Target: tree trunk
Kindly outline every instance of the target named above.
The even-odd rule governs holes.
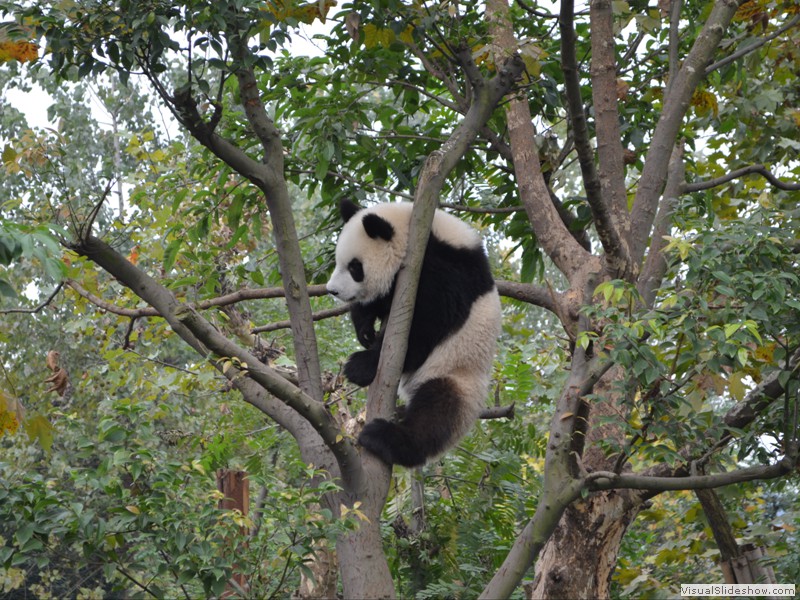
[[[569,506],[563,514],[553,535],[545,545],[536,564],[534,585],[530,588],[533,598],[608,598],[610,582],[615,566],[621,540],[629,525],[641,509],[642,495],[630,490],[613,490],[596,493]],[[591,406],[591,413],[587,416],[589,424],[583,455],[583,463],[587,470],[613,471],[617,455],[606,456],[599,444],[601,440],[624,439],[620,425],[608,418],[620,414],[620,408],[626,400],[618,388],[625,377],[624,369],[614,366],[595,386],[595,398]]]
[[[314,545],[313,554],[308,556],[306,563],[311,572],[311,576],[301,573],[300,585],[298,591],[294,597],[298,599],[329,598],[335,598],[337,595],[338,569],[336,552],[330,546],[326,540],[319,540]]]
[[[610,582],[615,566],[621,539],[641,506],[637,496],[625,490],[614,490],[596,494],[567,508],[553,535],[545,546],[536,564],[536,573],[533,585],[528,590],[529,598],[563,598],[567,599],[608,598]]]
[[[362,522],[357,532],[341,537],[338,541],[336,547],[338,559],[343,566],[341,570],[344,598],[394,598],[395,594],[391,575],[385,555],[382,550],[383,546],[380,529],[380,518],[370,518],[370,522]]]

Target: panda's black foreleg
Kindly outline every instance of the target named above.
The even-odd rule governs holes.
[[[380,345],[375,348],[369,350],[359,351],[352,354],[345,363],[343,369],[345,377],[351,382],[360,386],[367,386],[371,384],[377,373],[378,366],[380,355]]]
[[[456,426],[460,421],[460,414],[463,410],[463,401],[450,382],[445,378],[438,378],[426,382],[417,389],[406,408],[405,413],[401,421],[394,423],[381,419],[375,419],[367,424],[362,431],[358,441],[363,447],[389,464],[398,464],[408,467],[422,466],[431,458],[440,454],[455,443]]]
[[[354,304],[351,308],[351,319],[358,339],[364,348],[370,348],[374,345],[376,337],[375,325],[378,318],[376,312],[369,307],[358,304]]]

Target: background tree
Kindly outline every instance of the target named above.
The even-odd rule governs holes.
[[[64,118],[53,131],[29,131],[12,112],[3,157],[7,195],[0,235],[5,293],[34,282],[37,331],[64,322],[65,332],[37,352],[57,350],[74,389],[53,430],[53,410],[12,382],[37,361],[15,349],[4,356],[7,431],[19,420],[41,444],[78,444],[60,473],[37,465],[35,454],[8,469],[5,507],[14,520],[1,556],[7,567],[48,568],[54,543],[81,543],[87,563],[107,566],[98,586],[131,586],[151,595],[220,591],[235,565],[253,564],[252,593],[282,593],[317,539],[333,538],[345,597],[458,594],[507,597],[537,561],[529,592],[535,597],[607,597],[626,532],[639,514],[694,524],[659,493],[782,479],[797,471],[798,279],[796,275],[797,51],[792,39],[800,19],[793,5],[759,0],[646,4],[593,1],[585,11],[564,0],[555,14],[524,2],[444,3],[363,2],[344,5],[238,1],[227,3],[3,3],[13,41],[45,40],[47,58],[9,76],[20,84],[38,78],[56,94],[78,94],[53,111]],[[422,472],[393,474],[353,443],[361,402],[336,374],[348,325],[313,322],[343,312],[319,296],[330,264],[336,200],[413,197],[412,241],[387,330],[379,375],[366,400],[366,419],[391,414],[422,251],[437,201],[485,228],[506,301],[507,321],[497,372],[497,397],[516,404],[525,428],[487,421],[456,454]],[[277,536],[258,512],[248,547],[232,545],[243,522],[202,502],[208,469],[240,461],[263,482],[265,503],[299,511],[270,521],[286,532]],[[152,425],[172,419],[199,439],[164,459]],[[616,581],[627,590],[647,590],[646,557],[628,549]],[[90,81],[113,118],[103,137],[88,111],[73,113]],[[300,22],[326,25],[310,58],[291,46]],[[181,132],[129,107],[151,106],[139,80],[180,127]],[[111,492],[88,518],[72,499],[101,488]],[[64,433],[84,418],[99,423],[94,453],[87,438]],[[51,492],[73,458],[89,461],[61,494]],[[636,527],[669,569],[664,534]],[[787,543],[794,506],[781,517],[763,515]],[[774,546],[772,556],[787,574],[797,570]],[[270,423],[247,431],[257,409]],[[234,390],[245,401],[227,419]],[[196,514],[194,527],[171,517]],[[537,305],[550,316],[524,311],[523,304]],[[281,556],[279,563],[262,568],[264,556]],[[448,500],[429,509],[432,492]]]

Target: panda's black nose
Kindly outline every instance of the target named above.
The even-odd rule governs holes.
[[[334,296],[338,296],[339,292],[335,289],[330,287],[326,287],[327,292],[332,295]]]

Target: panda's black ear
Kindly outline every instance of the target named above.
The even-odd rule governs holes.
[[[375,239],[380,238],[390,242],[394,234],[394,228],[388,221],[373,213],[367,213],[362,220],[365,231],[369,237]]]
[[[356,204],[348,199],[342,199],[339,204],[340,213],[345,223],[349,221],[351,217],[359,211],[362,208]]]

